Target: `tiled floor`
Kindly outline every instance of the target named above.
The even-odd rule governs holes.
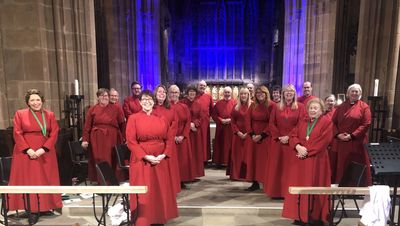
[[[234,181],[230,181],[223,170],[207,169],[206,176],[197,181],[188,185],[188,189],[184,190],[179,194],[178,199],[179,211],[180,217],[172,220],[166,225],[171,226],[292,226],[292,220],[281,218],[282,200],[272,200],[265,196],[261,190],[254,192],[248,192],[243,190],[249,186],[249,183]],[[79,200],[64,205],[62,216],[53,216],[41,217],[37,225],[52,225],[56,226],[63,225],[75,226],[80,225],[98,225],[93,216],[92,198],[83,200]],[[351,212],[352,217],[346,218],[339,224],[342,226],[356,226],[359,219],[356,213]],[[25,219],[15,219],[11,219],[10,225],[28,225]],[[349,201],[349,208],[354,209],[353,203]],[[101,202],[97,200],[97,206]],[[108,220],[107,225],[111,225]]]

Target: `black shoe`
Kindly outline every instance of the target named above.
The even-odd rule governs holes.
[[[51,216],[56,215],[51,211],[46,211],[44,212],[40,212],[40,216]]]
[[[298,220],[293,220],[295,221],[291,224],[296,225],[304,225],[304,223],[302,221]]]
[[[28,219],[29,224],[32,224],[33,225],[37,223],[39,219],[39,214],[37,213],[31,213]]]
[[[259,183],[255,181],[256,182],[253,182],[251,186],[246,189],[246,191],[255,191],[260,189],[260,187]]]
[[[186,183],[181,182],[180,185],[181,185],[181,189],[188,189],[188,187],[184,184]]]

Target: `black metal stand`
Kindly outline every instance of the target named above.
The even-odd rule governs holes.
[[[369,133],[369,138],[370,142],[381,142],[382,140],[382,132],[384,129],[385,122],[386,118],[386,106],[385,102],[386,98],[383,96],[370,96],[369,95],[368,100],[370,103],[371,115],[372,113],[371,125]]]
[[[397,223],[394,220],[395,212],[395,208],[397,201],[397,188],[399,184],[400,178],[400,143],[379,143],[375,144],[366,144],[365,146],[368,152],[375,175],[381,177],[390,177],[394,178],[394,184],[385,183],[394,187],[394,189],[391,202],[392,206],[390,217],[390,226],[399,225],[400,217],[398,218]],[[400,207],[397,215],[400,216]]]
[[[82,111],[81,102],[84,98],[84,96],[82,95],[70,95],[66,103],[65,109],[66,117],[68,123],[68,127],[73,128],[74,138],[75,140],[79,139],[82,135]]]

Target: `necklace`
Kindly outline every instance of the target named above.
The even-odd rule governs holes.
[[[308,121],[306,136],[306,139],[308,142],[309,138],[309,137],[311,133],[314,128],[316,123],[318,120],[318,118],[317,117],[311,126],[310,128],[310,121]]]
[[[36,115],[32,110],[31,108],[30,110],[38,124],[41,129],[41,131],[44,137],[45,135],[46,137],[46,121],[44,116],[44,112],[42,110],[42,116],[43,126]]]

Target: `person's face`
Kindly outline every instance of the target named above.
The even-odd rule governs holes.
[[[110,91],[110,97],[109,95],[110,103],[116,104],[114,103],[117,103],[119,100],[119,95],[117,91]]]
[[[141,86],[138,84],[134,84],[131,88],[132,94],[136,96],[140,95],[141,91]]]
[[[202,93],[204,93],[206,89],[207,85],[204,81],[203,81],[199,83],[198,86],[198,91]]]
[[[224,94],[224,99],[227,100],[229,100],[231,97],[232,91],[228,89],[226,89],[225,91],[224,89],[224,93],[223,96]]]
[[[40,111],[42,108],[43,103],[42,100],[39,95],[35,94],[31,94],[33,95],[30,95],[28,102],[28,106],[34,111]]]
[[[294,99],[294,92],[290,90],[291,91],[285,91],[284,93],[284,97],[286,101],[293,101]]]
[[[179,100],[179,96],[180,92],[178,89],[170,89],[169,94],[168,92],[169,97],[169,101],[170,100],[174,102],[177,102]]]
[[[240,101],[244,103],[248,101],[249,97],[249,94],[246,92],[241,92],[239,96],[240,96]]]
[[[166,98],[166,90],[164,88],[160,87],[157,89],[156,96],[157,102],[162,104],[162,102],[163,104]]]
[[[252,84],[248,84],[247,87],[250,93],[250,94],[254,93],[254,85]]]
[[[322,110],[320,104],[316,103],[311,103],[308,109],[308,113],[310,118],[317,118],[322,115]]]
[[[151,111],[154,105],[154,101],[152,97],[147,95],[143,95],[140,101],[140,105],[142,106],[143,111],[147,112]]]
[[[278,91],[273,91],[272,93],[273,99],[277,101],[278,100],[280,100],[280,92]]]
[[[335,103],[335,98],[331,97],[329,97],[325,100],[325,104],[327,108],[328,109],[332,109],[334,107]]]
[[[104,106],[108,105],[110,101],[109,98],[109,94],[107,92],[103,92],[105,93],[100,94],[98,98],[98,103],[103,106]]]
[[[349,96],[349,98],[351,102],[356,101],[360,99],[361,94],[360,90],[356,88],[351,88],[353,89],[350,89],[348,94]]]
[[[266,94],[260,90],[256,90],[256,96],[257,100],[261,102],[265,101],[266,97]]]
[[[188,98],[191,102],[192,101],[194,100],[196,96],[196,92],[192,90],[191,90],[189,91],[188,92]]]
[[[310,96],[312,91],[311,83],[307,82],[303,84],[303,89],[302,87],[303,95],[306,96]]]

